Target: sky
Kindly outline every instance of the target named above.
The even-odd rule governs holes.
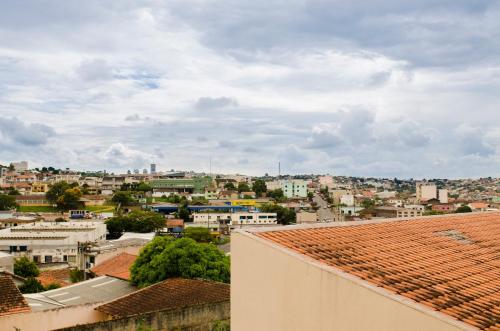
[[[500,0],[323,1],[271,0],[234,1],[186,0],[155,1],[125,0],[48,1],[2,0],[0,4],[0,164],[27,159],[31,166],[51,166],[83,170],[103,170],[121,172],[136,168],[148,168],[153,161],[159,170],[191,170],[208,172],[211,158],[212,171],[218,173],[277,174],[279,161],[283,173],[327,173],[339,175],[416,178],[500,177]]]

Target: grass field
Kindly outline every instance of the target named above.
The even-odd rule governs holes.
[[[26,212],[41,213],[43,212],[48,213],[61,212],[61,211],[54,207],[50,206],[19,206],[18,211],[21,212]],[[90,206],[82,209],[90,211],[95,212],[112,212],[115,210],[115,206],[109,205],[106,205],[102,206]]]

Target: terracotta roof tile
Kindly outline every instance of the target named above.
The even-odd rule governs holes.
[[[107,275],[125,280],[130,280],[130,269],[133,264],[138,256],[126,253],[122,253],[112,258],[107,260],[96,266],[90,270],[99,276]]]
[[[482,330],[500,330],[500,212],[490,213],[457,215],[434,217],[426,217],[408,220],[372,222],[349,226],[316,227],[271,231],[256,231],[254,234],[326,264],[354,275],[364,280],[448,315]]]
[[[211,303],[225,302],[230,300],[230,286],[228,284],[205,280],[174,278],[153,285],[132,293],[96,308],[97,310],[117,318],[157,311],[182,308],[186,307]]]
[[[4,315],[20,313],[25,312],[30,312],[31,310],[27,302],[19,290],[10,276],[4,274],[0,274],[0,316]]]
[[[71,285],[70,270],[68,267],[63,269],[47,270],[41,271],[37,279],[43,284],[41,285],[47,286],[54,283],[57,284],[61,287]]]

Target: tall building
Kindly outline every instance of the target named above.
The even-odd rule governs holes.
[[[150,173],[152,174],[156,174],[156,164],[152,163],[151,165],[150,163]]]
[[[418,202],[427,201],[433,199],[437,199],[437,188],[435,184],[424,182],[417,182],[416,187],[416,197]]]
[[[446,189],[439,189],[438,192],[438,198],[441,204],[442,203],[448,203],[448,190]]]
[[[281,182],[281,187],[285,196],[288,198],[303,198],[307,197],[307,182],[304,180],[285,180]]]

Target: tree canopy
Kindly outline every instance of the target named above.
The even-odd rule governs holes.
[[[112,200],[112,202],[116,204],[120,204],[122,206],[130,206],[134,204],[134,198],[132,197],[132,193],[129,191],[118,191],[113,195]]]
[[[250,189],[249,185],[245,182],[241,182],[239,184],[238,182],[238,186],[237,189],[239,193],[244,192],[249,192],[250,190]]]
[[[255,192],[257,197],[261,197],[263,194],[267,192],[267,187],[265,181],[261,179],[257,179],[253,184],[252,188],[254,192]]]
[[[133,211],[129,213],[130,214],[117,216],[110,218],[105,222],[109,233],[112,238],[117,238],[121,236],[123,232],[132,232],[145,233],[157,231],[165,226],[165,220],[163,215],[155,212],[147,211]]]
[[[58,206],[58,208],[65,209],[75,209],[80,207],[81,205],[80,199],[82,195],[77,183],[68,184],[67,182],[61,181],[53,184],[47,192],[46,197],[49,202]]]
[[[189,227],[184,230],[184,237],[190,238],[196,241],[197,242],[203,243],[207,243],[211,242],[213,238],[212,237],[210,233],[210,230],[204,227]]]
[[[456,209],[456,213],[463,213],[472,212],[472,210],[469,206],[463,205],[465,206],[461,206]]]
[[[10,195],[0,194],[0,210],[8,210],[13,209],[17,207],[17,204],[15,200],[15,197]]]
[[[227,182],[224,186],[225,189],[228,190],[234,190],[232,191],[236,190],[236,189],[235,185],[231,182]]]
[[[170,237],[156,237],[153,241],[144,247],[131,269],[131,279],[132,283],[140,287],[144,287],[172,277],[195,278],[200,278],[229,283],[230,281],[230,262],[228,257],[214,245],[210,244],[198,243],[192,239],[188,238],[174,239]]]
[[[296,223],[296,214],[294,210],[274,204],[267,203],[269,204],[264,204],[260,207],[261,211],[266,212],[273,213],[277,213],[277,222],[280,224],[286,225],[294,223]]]
[[[14,274],[25,278],[28,277],[34,277],[38,276],[40,272],[36,264],[32,261],[31,261],[26,257],[22,257],[18,259],[17,259],[14,264]]]

